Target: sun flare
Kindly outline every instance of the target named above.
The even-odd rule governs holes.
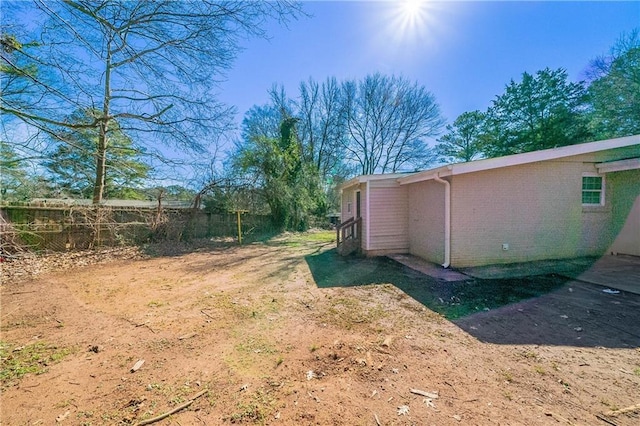
[[[405,0],[400,3],[401,13],[405,18],[414,19],[422,14],[423,5],[424,1],[422,0]]]
[[[424,0],[402,0],[404,1],[392,3],[395,10],[392,12],[391,25],[394,30],[395,34],[399,39],[420,38],[425,34],[430,22],[430,9],[433,3],[430,3]]]

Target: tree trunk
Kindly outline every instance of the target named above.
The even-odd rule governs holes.
[[[93,205],[102,203],[106,179],[106,162],[108,142],[107,133],[109,121],[110,105],[110,99],[111,95],[110,91],[111,59],[111,41],[107,41],[107,54],[106,58],[104,96],[102,116],[100,122],[100,129],[96,154],[96,176],[94,185],[93,200]]]

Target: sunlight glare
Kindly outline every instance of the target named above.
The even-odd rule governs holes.
[[[423,0],[404,0],[400,2],[393,2],[393,9],[389,25],[390,31],[391,29],[397,42],[404,42],[411,40],[424,39],[429,31],[433,18],[431,14],[433,3]]]
[[[423,0],[404,0],[400,6],[402,10],[402,15],[409,20],[414,19],[422,13]]]

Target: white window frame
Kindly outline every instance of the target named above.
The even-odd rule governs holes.
[[[580,182],[581,182],[581,201],[582,199],[582,195],[584,191],[583,186],[583,180],[582,178],[587,177],[598,177],[602,179],[602,184],[600,192],[600,199],[599,203],[582,203],[582,206],[588,207],[589,206],[604,206],[605,204],[606,196],[605,198],[606,192],[606,181],[605,176],[597,173],[583,173]]]

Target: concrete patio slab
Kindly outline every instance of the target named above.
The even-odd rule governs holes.
[[[474,278],[485,279],[497,279],[516,278],[540,275],[555,274],[575,278],[591,267],[598,259],[594,257],[583,257],[572,259],[535,261],[518,263],[489,265],[476,267],[460,268],[459,271]]]
[[[599,258],[587,257],[572,259],[538,261],[522,263],[464,268],[460,268],[460,272],[469,276],[481,279],[515,278],[529,276],[552,274],[556,274],[581,281],[638,294],[640,294],[640,257],[625,255],[606,255]]]
[[[446,269],[439,265],[434,264],[416,256],[405,254],[393,254],[386,256],[389,258],[410,268],[437,279],[450,282],[470,280],[470,277],[464,274],[451,269]]]
[[[608,255],[600,258],[587,270],[573,278],[586,282],[599,285],[640,295],[640,257],[627,255]]]

